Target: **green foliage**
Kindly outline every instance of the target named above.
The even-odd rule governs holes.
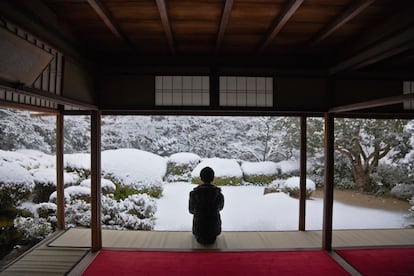
[[[290,188],[284,187],[283,190],[283,192],[290,194],[288,195],[294,198],[299,198],[300,196],[300,189],[298,188]],[[313,192],[313,190],[307,189],[306,192],[306,199],[309,199]]]
[[[139,192],[139,191],[128,186],[121,185],[120,183],[115,183],[116,187],[116,189],[114,193],[114,199],[117,200],[122,200],[127,198],[131,195],[140,193]]]
[[[79,168],[75,168],[68,166],[67,166],[64,168],[66,172],[73,172],[77,174],[79,176],[80,180],[88,179],[90,177],[91,173],[91,171],[87,169]]]
[[[27,185],[23,184],[16,184],[2,185],[2,183],[0,183],[0,207],[7,207],[16,206],[22,201],[28,199],[31,194],[31,191]]]
[[[115,192],[114,193],[114,199],[119,200],[123,200],[134,194],[147,194],[152,197],[156,198],[160,198],[162,194],[162,187],[154,186],[146,188],[138,189],[136,189],[132,187],[123,185],[118,182],[115,182],[116,188]]]
[[[214,184],[218,186],[237,186],[241,185],[242,181],[242,178],[234,177],[223,178],[219,177],[215,177],[213,183]],[[192,178],[192,183],[197,184],[203,184],[200,177],[194,177],[196,178]]]
[[[33,191],[33,197],[32,199],[34,203],[47,202],[49,201],[49,198],[51,194],[55,191],[56,191],[56,187],[54,185],[47,183],[43,183],[35,182],[35,185]]]
[[[0,236],[0,260],[10,252],[11,252],[15,245],[21,240],[22,234],[17,231],[12,224],[11,226],[1,227]]]
[[[244,175],[244,181],[250,183],[257,185],[266,185],[270,183],[276,179],[276,175]]]

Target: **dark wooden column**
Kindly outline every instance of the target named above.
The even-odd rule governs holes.
[[[324,188],[324,195],[323,218],[322,241],[322,248],[326,250],[332,250],[332,229],[333,207],[333,199],[334,177],[334,118],[333,114],[326,112],[325,115],[325,165]]]
[[[93,252],[98,251],[102,248],[101,216],[101,111],[92,111],[91,118],[91,240],[92,242],[91,247]]]
[[[65,210],[64,187],[64,116],[62,113],[58,113],[56,117],[56,183],[57,183],[56,187],[57,197],[56,201],[57,207],[57,229],[65,229]]]
[[[299,231],[306,231],[306,189],[307,165],[306,166],[307,161],[307,119],[305,115],[300,118],[300,129],[301,133],[300,148],[300,185],[299,208]]]

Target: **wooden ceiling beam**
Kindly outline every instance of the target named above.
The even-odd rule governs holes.
[[[174,38],[167,10],[166,4],[164,0],[156,0],[156,2],[161,19],[164,31],[166,35],[167,41],[171,52],[174,57],[176,55],[176,51],[175,47]]]
[[[222,14],[219,28],[216,43],[215,50],[215,54],[217,54],[221,46],[224,36],[225,31],[227,27],[230,16],[233,4],[233,0],[226,0],[224,5]]]
[[[371,100],[363,102],[341,106],[330,108],[329,111],[331,113],[337,113],[353,111],[372,108],[376,107],[380,107],[390,105],[402,103],[405,101],[414,99],[414,94],[412,93],[403,95],[389,97]]]
[[[269,45],[275,38],[279,33],[288,21],[294,14],[304,1],[305,0],[289,0],[285,5],[282,10],[278,15],[273,22],[271,27],[268,33],[261,44],[258,50],[258,53],[261,54]]]
[[[341,61],[337,64],[329,69],[329,74],[336,74],[348,70],[353,70],[358,69],[383,60],[390,57],[394,56],[411,49],[414,49],[414,26],[411,26],[401,31],[396,33],[395,33],[382,40],[363,50],[358,53],[353,55],[348,58]]]
[[[122,40],[127,43],[130,48],[135,49],[135,47],[133,44],[123,32],[112,16],[109,10],[98,0],[87,0],[89,4],[92,8],[102,20],[109,29],[118,39]]]
[[[349,21],[354,18],[377,0],[364,0],[362,1],[356,1],[334,20],[324,28],[322,30],[311,42],[309,45],[314,46],[329,36]]]

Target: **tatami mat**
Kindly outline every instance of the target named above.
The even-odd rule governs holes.
[[[216,243],[210,246],[204,246],[197,243],[190,232],[158,231],[134,231],[102,230],[102,235],[103,247],[111,248],[160,249],[177,249],[182,250],[205,249],[236,250],[249,250],[272,249],[280,250],[285,249],[304,249],[321,248],[322,240],[322,235],[321,231],[288,231],[266,232],[223,232],[217,239]],[[414,229],[385,229],[383,230],[337,230],[333,232],[333,247],[344,247],[414,245]],[[62,235],[50,243],[49,246],[54,247],[82,247],[86,248],[90,247],[91,241],[91,234],[90,229],[73,228],[68,230]]]

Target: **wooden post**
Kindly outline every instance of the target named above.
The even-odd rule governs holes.
[[[299,231],[305,231],[306,229],[306,188],[307,166],[306,164],[307,162],[307,120],[306,116],[300,116],[300,129],[301,133],[300,148],[300,185],[299,208]]]
[[[57,229],[65,229],[65,209],[64,186],[64,116],[62,113],[58,113],[56,117],[56,183],[57,183],[56,187],[57,199],[56,197],[57,211]]]
[[[92,252],[99,251],[102,247],[101,215],[101,111],[92,111],[91,118],[91,240],[92,242],[91,246]]]
[[[333,199],[334,177],[334,117],[332,113],[325,112],[325,165],[324,188],[324,195],[323,218],[322,241],[322,248],[329,251],[332,249],[332,229],[333,207]]]

